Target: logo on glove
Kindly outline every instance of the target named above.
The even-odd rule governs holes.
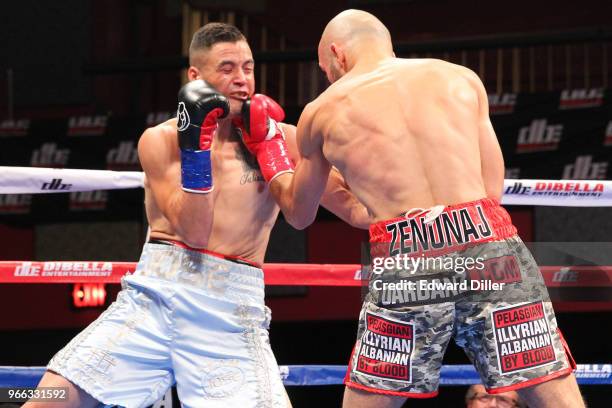
[[[179,102],[177,110],[178,125],[178,131],[183,131],[187,129],[190,125],[190,118],[187,110],[185,106],[184,102]]]

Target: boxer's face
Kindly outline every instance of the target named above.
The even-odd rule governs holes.
[[[475,393],[471,399],[467,402],[467,408],[517,408],[521,407],[519,397],[517,393],[513,391],[492,395],[487,393],[484,387],[481,384],[473,386]]]
[[[239,115],[243,101],[253,95],[255,86],[254,75],[254,62],[250,48],[246,40],[237,42],[222,42],[214,44],[210,49],[202,53],[197,59],[197,66],[190,67],[188,74],[190,80],[199,79],[204,79],[230,100],[231,115]]]

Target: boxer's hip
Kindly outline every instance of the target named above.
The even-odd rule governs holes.
[[[174,242],[158,241],[145,243],[141,256],[134,273],[126,276],[123,284],[136,285],[146,281],[146,286],[153,289],[157,286],[162,293],[167,287],[167,283],[176,284],[190,289],[209,297],[231,302],[263,304],[264,296],[264,277],[261,269],[238,259],[231,259],[223,255],[192,249]]]

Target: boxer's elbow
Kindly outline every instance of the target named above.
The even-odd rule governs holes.
[[[309,226],[313,223],[316,217],[316,212],[313,214],[306,214],[300,215],[288,213],[283,213],[287,222],[294,228],[298,230],[303,230]]]
[[[285,217],[288,223],[294,228],[298,230],[303,230],[309,226],[312,222],[313,221],[308,222],[300,219]]]
[[[370,225],[375,222],[373,218],[369,212],[366,207],[361,204],[356,204],[358,205],[353,206],[350,216],[349,224],[354,227],[361,229],[368,230]]]
[[[307,198],[300,198],[291,193],[291,187],[273,182],[271,185],[270,189],[281,210],[286,221],[293,227],[298,230],[302,230],[304,229],[314,222],[318,207],[318,201],[314,207],[314,208]]]

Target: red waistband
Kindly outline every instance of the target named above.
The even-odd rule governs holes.
[[[438,216],[431,210],[435,207],[418,212],[413,216],[409,215],[378,222],[369,227],[370,243],[381,243],[388,244],[385,256],[393,256],[406,253],[410,254],[421,253],[444,253],[453,252],[475,244],[502,240],[514,236],[517,232],[508,213],[496,200],[484,198],[479,200],[442,207]],[[381,248],[372,248],[374,253],[382,257]]]
[[[253,267],[261,269],[262,265],[256,263],[244,258],[236,256],[227,255],[219,253],[205,249],[199,248],[194,248],[189,246],[181,241],[174,240],[168,239],[161,239],[151,238],[148,242],[153,243],[165,244],[175,246],[205,254],[219,258],[235,262],[240,264],[244,264]]]

